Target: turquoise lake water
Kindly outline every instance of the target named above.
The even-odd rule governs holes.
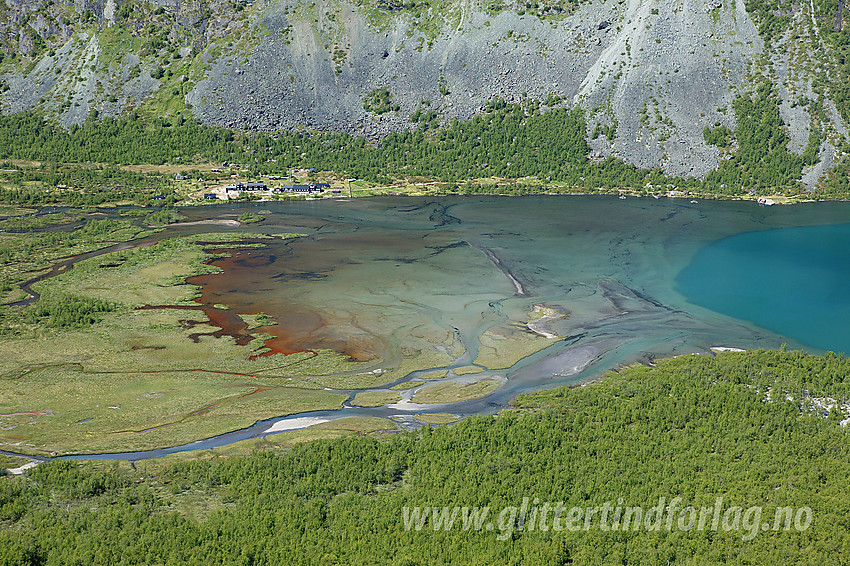
[[[450,350],[454,356],[466,351],[462,364],[475,359],[482,333],[516,326],[537,303],[567,312],[567,317],[549,326],[563,339],[512,367],[492,373],[508,379],[503,389],[476,407],[464,407],[474,413],[495,400],[499,405],[523,391],[587,380],[619,365],[679,354],[708,353],[715,346],[749,349],[777,347],[848,350],[847,301],[841,296],[849,265],[844,250],[850,228],[850,203],[815,203],[792,206],[759,207],[753,202],[720,202],[641,198],[540,196],[519,198],[492,197],[388,198],[218,206],[186,213],[230,217],[249,209],[263,214],[267,221],[249,229],[266,232],[300,232],[307,236],[294,241],[268,242],[263,249],[241,252],[224,264],[224,273],[203,283],[205,303],[229,305],[233,312],[267,312],[280,322],[269,330],[282,350],[329,348],[374,363],[377,370],[420,353]]]
[[[794,338],[801,343],[814,349],[850,352],[850,231],[850,224],[788,228],[745,233],[725,238],[702,248],[677,278],[678,288],[690,301],[709,309],[751,322],[765,329]]]

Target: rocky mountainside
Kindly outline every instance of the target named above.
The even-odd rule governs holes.
[[[411,117],[445,122],[474,115],[496,97],[512,102],[537,98],[547,106],[579,105],[585,110],[593,158],[615,155],[644,168],[658,167],[670,174],[704,177],[737,147],[707,142],[706,129],[736,128],[735,99],[749,94],[762,77],[771,81],[792,152],[802,155],[808,143],[816,143],[817,163],[805,169],[802,180],[812,188],[846,151],[850,108],[838,83],[846,74],[843,2],[832,0],[795,4],[777,0],[679,0],[668,2],[653,0],[552,0],[546,3],[487,0],[315,0],[270,0],[253,4],[221,0],[7,0],[0,16],[2,107],[4,114],[37,108],[69,127],[91,117],[115,116],[130,112],[163,117],[192,114],[202,122],[247,130],[320,129],[340,130],[377,139],[392,131],[412,127]]]

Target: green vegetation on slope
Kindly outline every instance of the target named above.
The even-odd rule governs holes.
[[[822,191],[825,197],[842,198],[846,198],[846,195],[850,194],[850,157],[845,156],[834,169],[827,174],[822,185]]]
[[[850,560],[846,482],[850,469],[850,450],[839,410],[826,417],[807,408],[807,396],[845,397],[850,390],[850,362],[839,356],[775,352],[724,353],[715,358],[692,356],[662,361],[654,368],[636,367],[582,388],[553,390],[521,397],[521,408],[498,416],[474,417],[452,426],[411,433],[314,441],[294,446],[277,456],[268,448],[247,457],[204,458],[182,463],[139,462],[139,472],[126,466],[59,462],[38,466],[25,477],[0,480],[0,563],[255,564],[582,564],[845,564]],[[772,522],[777,507],[811,507],[813,520],[808,530],[725,531],[671,530],[514,530],[505,538],[499,530],[434,529],[429,521],[421,531],[404,532],[404,506],[491,506],[492,520],[505,506],[519,506],[524,497],[584,507],[615,504],[652,506],[661,498],[682,497],[681,506],[709,506],[722,496],[724,508],[762,506],[762,518]]]
[[[754,20],[758,28],[759,33],[768,46],[773,40],[778,38],[782,33],[790,27],[791,17],[791,5],[783,6],[784,2],[781,0],[749,0],[746,4],[746,9]]]
[[[788,139],[778,108],[778,100],[768,81],[762,82],[752,96],[742,95],[733,103],[738,125],[733,133],[723,128],[705,129],[706,141],[722,146],[737,141],[737,151],[704,181],[667,177],[658,169],[644,170],[610,157],[600,162],[589,158],[584,112],[579,108],[542,110],[538,100],[515,105],[496,98],[481,115],[435,128],[427,116],[412,130],[393,133],[376,145],[348,134],[328,132],[239,133],[186,120],[109,119],[101,121],[88,120],[82,127],[64,130],[31,113],[0,117],[0,157],[64,163],[103,163],[109,166],[99,169],[73,167],[75,175],[85,171],[94,176],[89,182],[101,188],[100,199],[109,198],[105,176],[115,176],[113,189],[131,194],[130,186],[150,187],[133,195],[137,201],[146,202],[165,184],[164,178],[116,169],[115,164],[167,163],[182,164],[226,161],[240,163],[254,175],[278,174],[284,170],[311,167],[388,185],[396,178],[423,177],[451,184],[449,189],[461,192],[493,191],[493,186],[466,182],[486,178],[536,180],[536,185],[517,191],[544,191],[553,183],[581,190],[676,186],[683,189],[733,195],[776,190],[800,191],[798,182],[803,166],[814,163],[821,138],[813,133],[803,157],[787,151]],[[0,200],[21,205],[58,198],[54,187],[71,173],[59,166],[48,165],[51,177],[31,170],[10,175],[20,188],[0,193]],[[34,179],[36,190],[23,189],[26,174]]]
[[[835,75],[827,78],[823,82],[826,90],[836,105],[839,112],[846,123],[850,123],[850,24],[846,23],[850,20],[850,8],[844,0],[815,0],[814,4],[819,22],[819,33],[832,55],[835,65]],[[826,55],[825,52],[818,55]]]
[[[385,87],[382,88],[375,89],[366,94],[363,100],[363,107],[366,112],[379,115],[389,112],[397,112],[401,107],[392,101],[393,97],[392,93]]]
[[[816,134],[811,138],[803,156],[798,156],[788,151],[788,137],[779,111],[778,100],[769,82],[762,81],[752,96],[738,96],[733,105],[738,124],[733,134],[738,146],[737,150],[729,160],[722,162],[719,168],[708,175],[705,182],[707,186],[726,186],[726,194],[739,194],[748,189],[765,190],[781,188],[792,188],[801,175],[803,166],[814,164],[821,139]],[[728,145],[729,130],[722,127],[704,130],[706,141],[721,146]]]

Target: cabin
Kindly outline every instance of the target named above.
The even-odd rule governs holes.
[[[233,192],[238,191],[237,185],[226,185],[225,188],[225,192]]]
[[[217,194],[213,193],[206,193],[205,192],[204,197],[206,200],[217,200],[218,197]]]
[[[248,182],[245,186],[245,190],[250,191],[264,191],[268,190],[267,185],[263,182]]]

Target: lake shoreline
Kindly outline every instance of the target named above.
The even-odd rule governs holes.
[[[641,193],[634,189],[616,189],[585,192],[559,192],[545,191],[514,194],[503,192],[472,193],[452,192],[431,192],[393,191],[391,187],[380,187],[356,191],[349,194],[324,194],[315,196],[288,198],[270,198],[265,195],[253,199],[241,198],[208,200],[199,198],[180,202],[175,206],[206,206],[220,204],[265,204],[281,202],[334,200],[340,202],[357,199],[391,197],[427,198],[468,197],[476,198],[489,197],[522,198],[547,196],[554,197],[574,197],[615,196],[623,199],[632,198],[649,198],[657,200],[665,199],[691,201],[699,200],[712,201],[751,202],[760,206],[765,206],[839,202],[850,202],[850,198],[800,198],[796,196],[772,195],[722,195],[714,193],[668,194]],[[765,205],[758,203],[759,199],[767,199],[773,203]],[[366,191],[385,191],[381,193],[361,194]]]

